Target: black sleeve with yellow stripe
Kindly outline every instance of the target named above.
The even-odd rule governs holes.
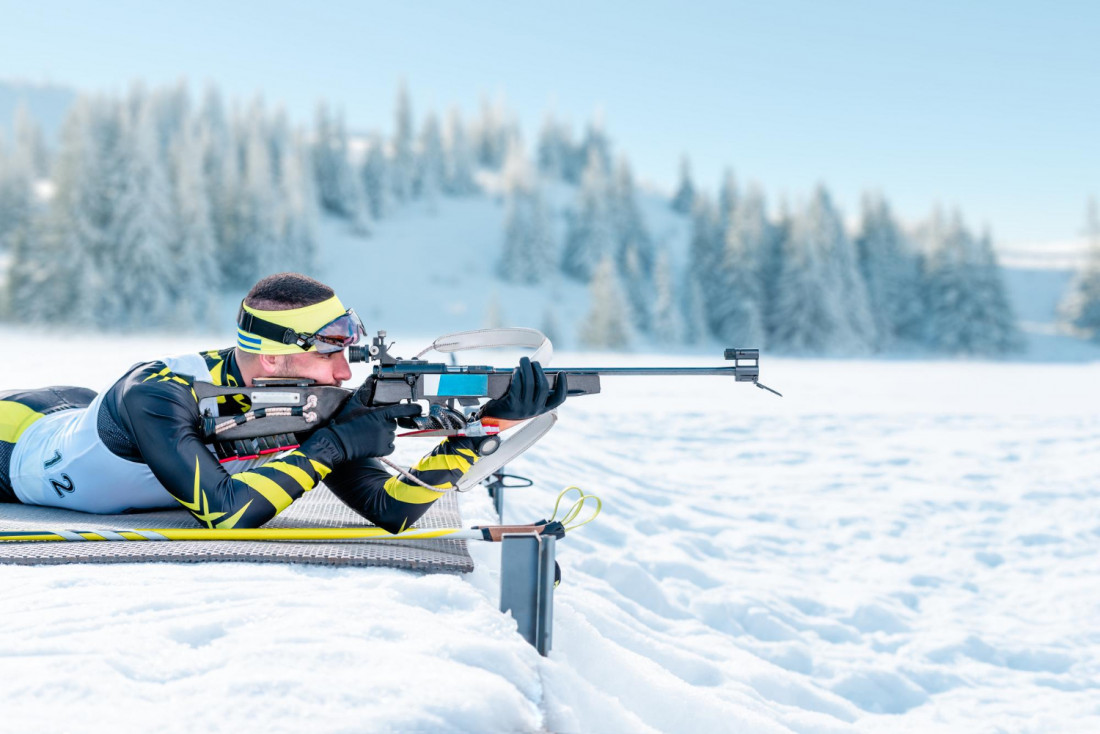
[[[155,372],[156,362],[148,368],[135,371],[128,375],[117,405],[119,419],[136,444],[140,456],[163,486],[207,528],[245,528],[261,526],[319,483],[328,473],[328,467],[296,451],[256,468],[229,475],[202,440],[197,402],[188,380],[167,372]]]
[[[438,491],[415,484],[403,477],[391,476],[376,459],[339,465],[324,480],[327,487],[349,507],[373,523],[393,533],[411,526],[478,461],[477,439],[463,438],[450,438],[445,440],[413,467],[411,473],[425,483],[437,487]]]

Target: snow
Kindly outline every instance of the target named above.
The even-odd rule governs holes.
[[[431,575],[377,568],[346,569],[242,564],[1,567],[4,619],[0,632],[0,730],[26,730],[48,718],[55,728],[106,731],[125,721],[154,722],[159,730],[567,732],[1093,731],[1100,725],[1100,602],[1094,577],[1100,543],[1100,404],[1095,361],[1062,363],[789,360],[764,358],[761,379],[786,397],[717,379],[605,378],[603,395],[570,399],[554,432],[510,467],[537,485],[507,493],[506,521],[530,521],[550,513],[556,493],[572,483],[604,499],[601,517],[558,543],[564,581],[556,593],[553,651],[541,659],[499,611],[499,545],[474,544],[475,572],[467,576]],[[157,354],[217,346],[208,339],[75,337],[67,342],[44,343],[36,332],[9,327],[1,333],[0,373],[5,388],[75,382],[102,389],[134,361]],[[556,365],[714,364],[705,357],[564,353]],[[489,498],[479,488],[461,497],[465,522],[495,522]],[[400,445],[397,458],[408,463],[427,447],[417,442]]]
[[[556,592],[553,651],[541,659],[499,610],[499,545],[473,544],[476,571],[466,576],[426,575],[389,569],[343,569],[245,564],[0,567],[0,731],[26,731],[46,720],[57,730],[106,731],[136,720],[166,731],[758,732],[1095,731],[1100,727],[1100,599],[1095,578],[1100,542],[1100,392],[1095,387],[1100,348],[1059,333],[1053,314],[1070,270],[1016,262],[1005,270],[1029,349],[1019,362],[954,361],[916,357],[853,361],[762,358],[762,381],[786,397],[722,380],[605,379],[603,395],[570,399],[555,430],[509,468],[536,481],[533,488],[508,492],[505,521],[526,522],[548,515],[559,490],[574,484],[604,499],[602,515],[558,544],[564,582]],[[368,240],[350,235],[342,222],[323,221],[325,278],[375,331],[386,328],[398,354],[410,357],[441,333],[483,326],[487,302],[497,297],[510,325],[539,325],[550,306],[570,325],[588,311],[588,288],[563,280],[540,292],[493,279],[504,207],[491,197],[413,203],[377,224]],[[56,334],[8,326],[0,329],[0,389],[74,383],[102,390],[139,359],[229,345],[232,329],[215,336]],[[681,355],[581,353],[568,333],[556,366],[719,363],[719,344],[683,350]],[[687,240],[687,221],[650,196],[642,199],[649,227],[682,267]],[[460,497],[465,523],[496,522],[489,498],[479,489]],[[431,445],[414,439],[399,445],[396,459],[409,464]],[[547,188],[556,208],[571,200],[569,187]],[[511,357],[478,353],[472,361],[508,364]],[[225,301],[223,323],[230,324],[238,303]]]

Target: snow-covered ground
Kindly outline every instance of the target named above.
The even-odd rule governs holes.
[[[0,730],[108,731],[137,723],[163,731],[477,731],[632,732],[825,731],[1097,731],[1100,726],[1100,411],[1097,362],[1060,363],[763,360],[763,381],[785,393],[784,399],[726,380],[605,379],[605,394],[568,401],[557,428],[511,468],[536,480],[536,487],[509,493],[506,520],[533,520],[548,513],[558,490],[575,483],[606,502],[602,516],[558,544],[565,580],[557,592],[553,652],[541,659],[498,611],[499,546],[473,546],[477,570],[468,576],[426,575],[387,569],[334,569],[244,564],[0,567]],[[87,338],[53,344],[31,330],[7,329],[0,334],[3,387],[74,383],[103,388],[138,358],[217,345],[209,340]],[[565,353],[556,364],[713,363],[706,359]],[[489,499],[477,489],[461,498],[466,522],[494,521]],[[427,447],[404,444],[397,456],[407,463]]]
[[[573,483],[604,498],[604,514],[558,545],[565,581],[556,594],[554,651],[541,659],[498,611],[499,546],[473,546],[477,570],[468,576],[424,575],[403,571],[238,564],[0,567],[0,730],[108,731],[137,722],[164,731],[754,732],[759,731],[1100,731],[1100,420],[1100,347],[1069,339],[1055,327],[1054,311],[1071,271],[1018,259],[1006,263],[1006,277],[1030,347],[1017,363],[930,360],[828,361],[772,359],[765,350],[762,379],[786,398],[722,380],[605,380],[603,395],[570,400],[556,429],[510,468],[535,480],[535,488],[509,492],[506,521],[529,521],[548,515],[557,492]],[[570,324],[587,312],[587,290],[564,281],[542,292],[494,281],[503,207],[488,198],[438,201],[435,212],[406,209],[379,223],[372,239],[350,237],[337,222],[324,222],[325,278],[373,329],[387,328],[401,355],[412,356],[437,333],[483,326],[493,297],[508,324],[540,326],[547,308],[560,308],[559,324]],[[61,342],[52,330],[0,328],[0,389],[73,383],[103,389],[136,360],[229,344],[233,330],[214,337],[80,336]],[[651,355],[638,343],[634,356],[559,352],[555,365],[715,364],[718,346],[685,349],[685,356]],[[684,220],[646,199],[651,229],[682,263],[687,240]],[[467,524],[496,521],[489,499],[479,489],[461,497]],[[409,464],[429,445],[399,445],[398,459]],[[226,300],[224,322],[231,325],[236,304]]]

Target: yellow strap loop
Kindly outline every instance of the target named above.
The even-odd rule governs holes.
[[[594,520],[600,513],[602,509],[602,501],[596,495],[587,495],[579,487],[571,486],[562,491],[558,496],[550,523],[556,519],[561,503],[566,496],[575,490],[579,497],[565,512],[560,521],[567,532],[582,526]],[[589,517],[583,521],[570,525],[568,525],[579,517],[585,505],[590,500],[594,501],[595,509]]]

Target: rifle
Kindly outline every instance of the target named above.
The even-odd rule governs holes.
[[[348,362],[375,362],[376,366],[365,384],[369,386],[370,404],[386,405],[408,400],[450,405],[453,400],[465,405],[474,400],[499,398],[508,391],[513,370],[471,365],[461,366],[429,362],[416,358],[407,360],[391,355],[389,349],[394,345],[385,343],[386,331],[379,331],[369,347],[349,346]],[[759,382],[759,349],[725,349],[724,359],[734,361],[733,365],[717,367],[643,367],[633,368],[617,367],[543,368],[552,390],[559,375],[567,375],[567,391],[569,396],[600,393],[600,376],[733,376],[737,382],[751,382],[760,388],[780,394]]]
[[[503,441],[498,427],[482,422],[480,411],[484,404],[507,393],[514,370],[481,365],[457,365],[420,359],[428,351],[455,352],[494,347],[519,347],[535,349],[531,359],[548,365],[553,347],[545,336],[533,329],[493,329],[445,335],[410,360],[393,355],[386,331],[379,331],[368,346],[349,346],[348,362],[374,364],[371,373],[358,389],[364,403],[370,406],[392,405],[404,401],[427,402],[428,409],[423,416],[398,422],[409,431],[398,436],[437,437],[465,436],[482,439],[478,451],[483,458],[495,453],[503,445],[510,447],[491,462],[480,461],[463,479],[462,485],[473,486],[532,445],[556,423],[556,411],[525,422],[507,441]],[[252,388],[217,387],[207,383],[194,383],[203,419],[204,434],[224,461],[252,458],[298,445],[293,435],[323,426],[354,392],[345,388],[315,385],[311,381],[292,378],[259,379]],[[782,396],[759,381],[759,349],[727,348],[723,357],[734,364],[715,367],[543,367],[552,390],[558,379],[566,379],[568,397],[600,393],[602,376],[725,376]],[[216,398],[240,394],[252,407],[245,415],[218,417]]]

